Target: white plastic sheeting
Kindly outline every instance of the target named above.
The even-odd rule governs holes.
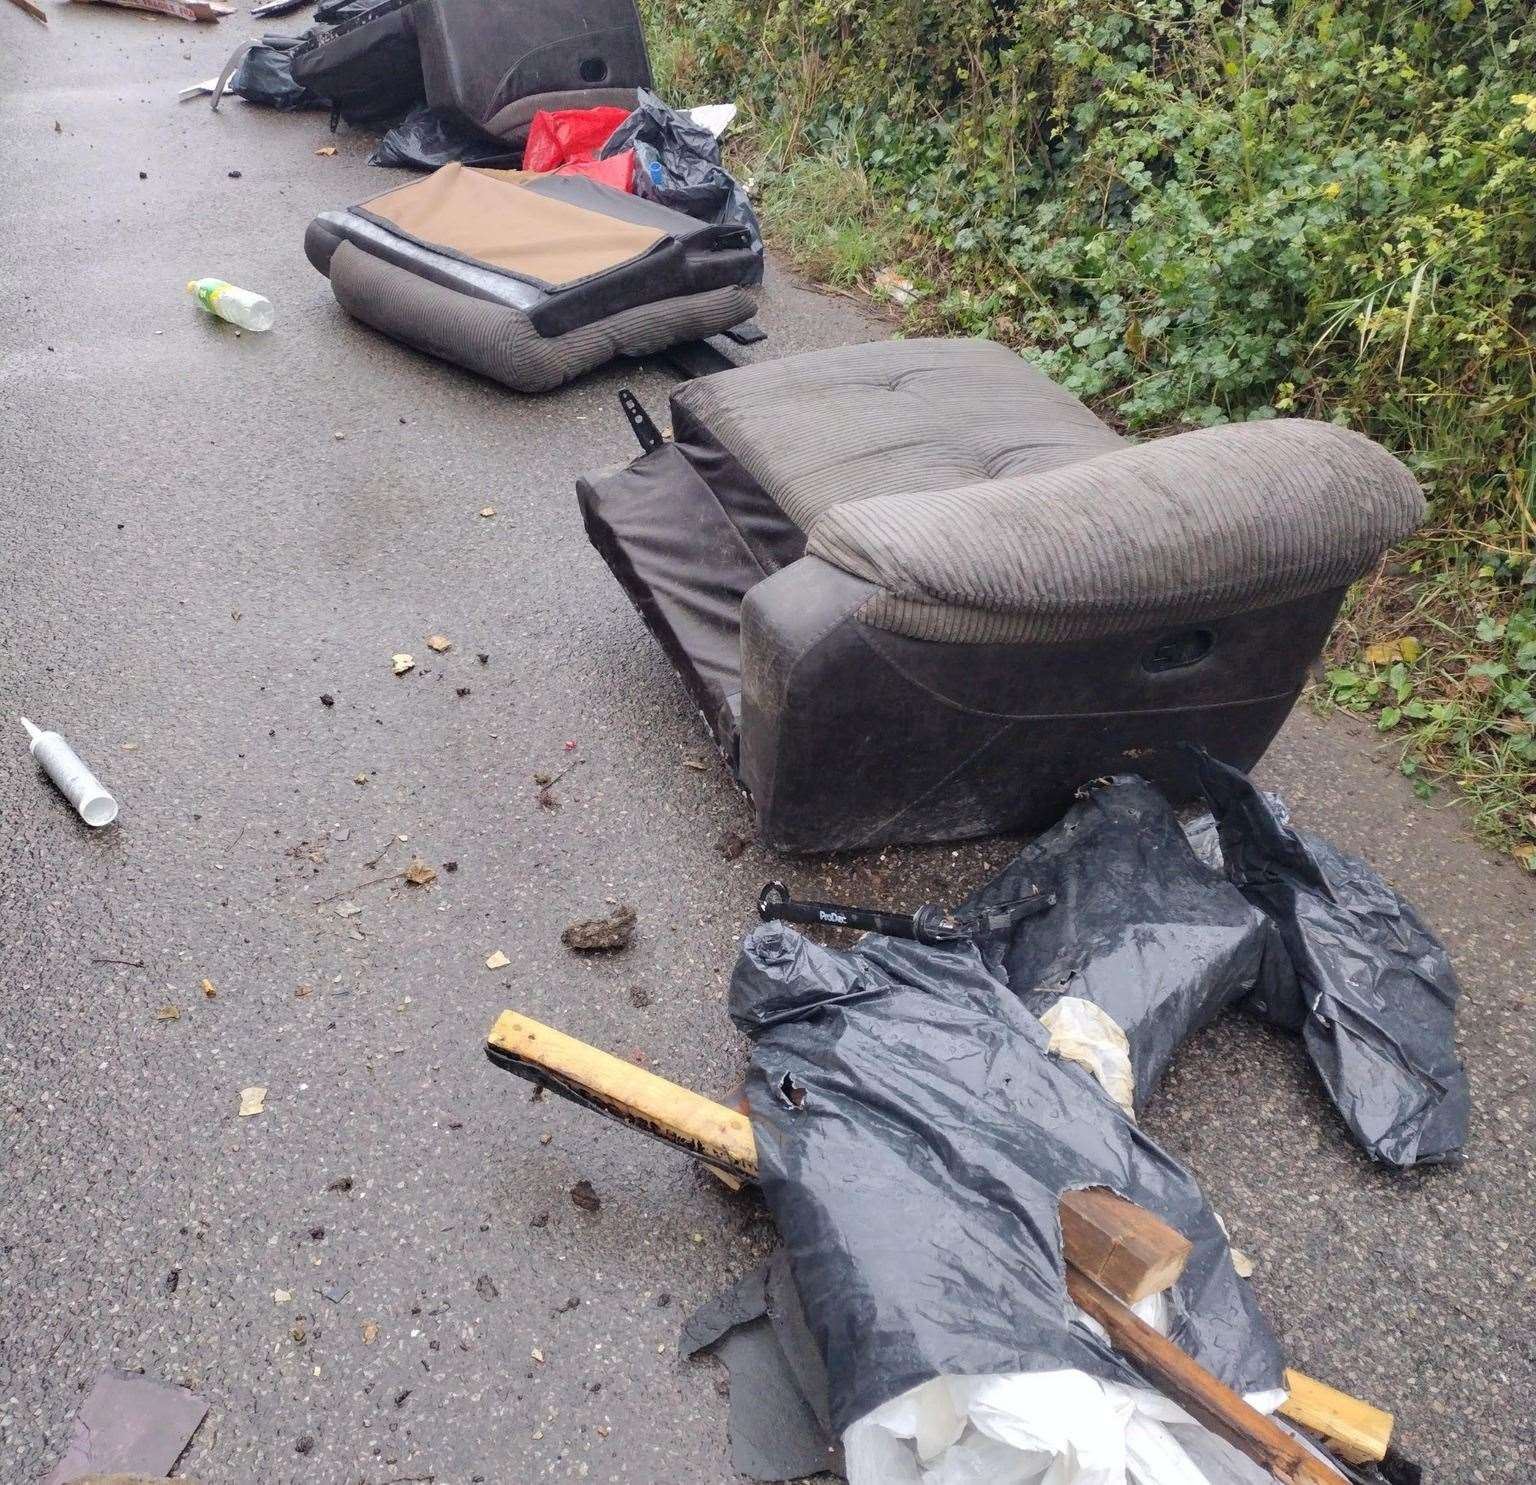
[[[1078,1370],[933,1379],[886,1403],[847,1429],[843,1438],[849,1485],[1273,1485],[1271,1478],[1160,1395],[1098,1380]],[[1283,1394],[1249,1398],[1273,1406]]]
[[[1051,1037],[1047,1051],[1085,1067],[1134,1123],[1135,1079],[1127,1034],[1108,1013],[1092,1002],[1077,996],[1064,995],[1050,1006],[1039,1019]]]
[[[1097,1379],[1077,1369],[1041,1372],[932,1379],[887,1402],[850,1426],[843,1435],[848,1485],[1274,1485],[1271,1477],[1160,1394]],[[1132,1308],[1159,1331],[1166,1328],[1166,1298],[1159,1293]],[[1275,1391],[1248,1395],[1247,1402],[1265,1413],[1272,1412],[1287,1394]],[[1103,1333],[1094,1321],[1078,1312],[1084,1323]]]

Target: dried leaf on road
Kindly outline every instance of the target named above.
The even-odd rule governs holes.
[[[445,636],[441,634],[435,634],[428,637],[427,642],[428,648],[437,653],[443,653],[449,650],[452,642]]]
[[[415,663],[412,655],[403,652],[392,655],[391,660],[394,675],[400,676],[414,669]]]
[[[483,518],[490,518],[495,516],[496,512],[494,507],[487,505],[479,510],[479,515]]]
[[[349,900],[334,905],[333,911],[335,915],[344,919],[361,914],[363,910],[359,905]]]
[[[589,1180],[581,1180],[571,1188],[570,1195],[573,1204],[584,1211],[595,1212],[601,1208],[601,1200]]]
[[[1410,635],[1396,640],[1372,642],[1364,647],[1363,657],[1366,662],[1374,666],[1388,666],[1400,660],[1411,663],[1422,654],[1422,645]]]
[[[476,1290],[480,1297],[488,1302],[498,1298],[499,1292],[497,1287],[491,1277],[483,1273],[476,1281]]]
[[[364,1324],[362,1328],[362,1340],[365,1345],[373,1345],[377,1338],[379,1333],[379,1327],[377,1323],[371,1321]]]
[[[1248,1279],[1253,1275],[1255,1266],[1251,1258],[1239,1249],[1232,1247],[1230,1253],[1233,1269],[1240,1278]]]
[[[562,942],[577,952],[616,951],[627,947],[631,940],[637,920],[636,910],[628,905],[620,905],[607,917],[573,922],[562,933]]]
[[[417,886],[427,886],[437,879],[437,872],[432,866],[419,859],[413,859],[404,874],[406,883]]]
[[[205,997],[209,999],[216,998],[218,991],[211,979],[203,978],[200,983],[200,987]]]
[[[238,1113],[239,1117],[247,1117],[264,1113],[264,1102],[268,1089],[262,1086],[254,1086],[240,1090],[240,1102]]]
[[[505,954],[498,950],[489,955],[485,961],[486,968],[492,970],[499,970],[507,967],[511,962]]]
[[[337,147],[333,145],[319,147],[314,151],[314,155],[322,157],[331,157],[336,155],[337,151]]]
[[[154,1014],[157,1021],[174,1021],[180,1019],[180,1009],[174,1005],[166,1005],[159,1008]]]

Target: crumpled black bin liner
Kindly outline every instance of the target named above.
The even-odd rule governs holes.
[[[1199,861],[1168,802],[1146,782],[1126,775],[1088,786],[1064,819],[1033,842],[966,906],[1008,902],[1032,883],[1059,896],[1055,909],[980,941],[984,958],[1038,1016],[1061,994],[1077,995],[1102,1007],[1127,1032],[1136,1081],[1135,1106],[1143,1108],[1182,1041],[1233,1005],[1300,1035],[1325,1087],[1362,1150],[1397,1168],[1459,1159],[1468,1119],[1467,1082],[1454,1049],[1453,1016],[1460,989],[1443,945],[1415,912],[1370,868],[1317,837],[1297,832],[1243,774],[1201,754],[1196,765],[1220,837],[1225,874]]]
[[[1248,1291],[1232,1269],[1226,1236],[1189,1173],[1149,1138],[1083,1072],[1048,1055],[1044,1028],[990,973],[971,944],[937,949],[872,934],[846,952],[819,946],[779,922],[749,932],[731,983],[731,1015],[755,1042],[748,1090],[764,1195],[784,1241],[806,1320],[826,1368],[834,1435],[878,1405],[935,1375],[1027,1372],[1069,1367],[1136,1386],[1138,1376],[1067,1306],[1062,1275],[1058,1198],[1067,1189],[1104,1184],[1162,1217],[1194,1243],[1193,1257],[1171,1293],[1172,1339],[1228,1384],[1245,1393],[1281,1385],[1281,1356]]]
[[[635,153],[634,192],[708,223],[741,226],[748,231],[758,267],[752,282],[761,282],[764,251],[760,223],[742,186],[722,167],[719,142],[709,130],[661,101],[655,94],[641,88],[638,107],[612,134],[598,154],[604,159],[631,148]]]
[[[1278,1025],[1298,1031],[1331,1099],[1360,1146],[1376,1160],[1395,1167],[1457,1162],[1462,1156],[1470,1110],[1468,1079],[1454,1047],[1454,1012],[1461,990],[1445,947],[1414,909],[1363,862],[1340,851],[1323,838],[1292,829],[1244,775],[1203,755],[1199,761],[1200,781],[1216,818],[1227,874],[1246,897],[1275,923],[1294,973],[1294,994],[1252,997],[1247,1007]]]

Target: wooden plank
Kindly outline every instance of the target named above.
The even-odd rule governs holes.
[[[1349,1485],[1348,1478],[1307,1450],[1297,1439],[1249,1404],[1092,1279],[1070,1267],[1066,1274],[1068,1294],[1079,1308],[1103,1325],[1115,1347],[1157,1390],[1180,1405],[1196,1419],[1287,1485]]]
[[[1382,1461],[1387,1456],[1394,1425],[1394,1415],[1289,1368],[1284,1375],[1290,1396],[1277,1410],[1294,1423],[1320,1435],[1329,1448],[1350,1464],[1361,1465]]]
[[[44,24],[48,24],[48,16],[44,8],[33,0],[11,0],[15,5],[33,18]]]
[[[489,1034],[488,1045],[510,1059],[544,1071],[561,1091],[570,1090],[626,1122],[635,1124],[742,1176],[755,1179],[757,1171],[756,1147],[750,1121],[742,1114],[589,1045],[509,1010],[501,1014]]]
[[[1182,1274],[1192,1251],[1192,1243],[1154,1214],[1106,1188],[1096,1187],[1063,1193],[1059,1206],[1063,1243],[1068,1262],[1126,1303],[1132,1304],[1170,1287]]]
[[[738,1180],[757,1180],[756,1144],[742,1094],[732,1109],[510,1010],[498,1018],[487,1040],[491,1049],[518,1065],[512,1069],[533,1077],[542,1074],[554,1089],[709,1161]],[[1060,1203],[1066,1261],[1082,1268],[1116,1294],[1133,1302],[1170,1286],[1184,1270],[1192,1245],[1161,1219],[1102,1187],[1063,1193]]]

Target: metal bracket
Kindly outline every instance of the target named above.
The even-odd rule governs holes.
[[[643,451],[649,453],[661,447],[664,441],[662,434],[632,391],[625,387],[618,394],[618,399],[633,432]]]

